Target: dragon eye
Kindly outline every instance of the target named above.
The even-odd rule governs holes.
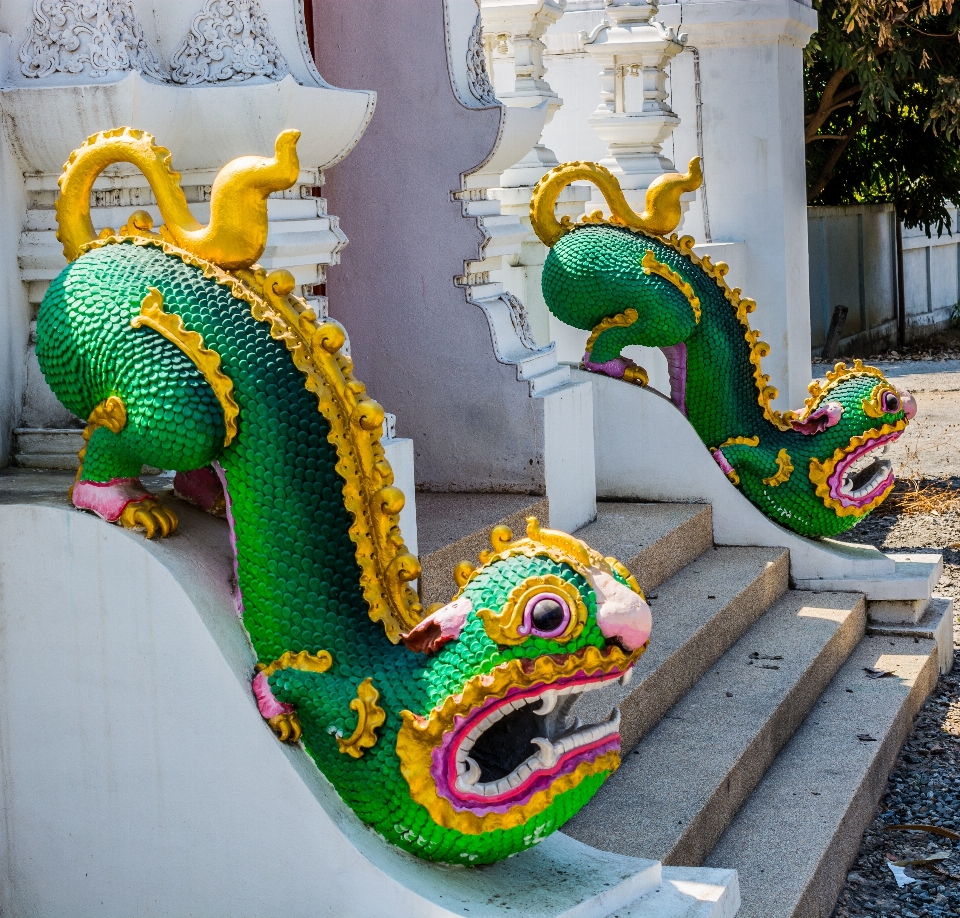
[[[897,394],[890,390],[885,390],[881,395],[881,406],[884,412],[890,414],[895,414],[901,410],[901,401]]]
[[[568,626],[571,617],[569,608],[565,600],[557,594],[551,593],[541,593],[530,600],[526,607],[523,618],[523,622],[519,629],[521,634],[534,634],[540,637],[555,637],[562,634]]]

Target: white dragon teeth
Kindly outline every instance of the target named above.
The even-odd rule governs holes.
[[[479,781],[481,774],[481,770],[475,761],[471,758],[467,757],[464,762],[458,762],[458,771],[460,771],[456,783],[458,789],[465,790],[474,790]]]
[[[541,706],[535,709],[533,713],[543,716],[553,711],[560,696],[558,691],[552,689],[543,693]]]
[[[536,737],[530,741],[539,748],[538,759],[543,768],[552,768],[556,763],[558,758],[555,746],[551,741],[543,737]]]
[[[531,741],[538,751],[522,763],[510,774],[495,781],[481,783],[481,768],[469,755],[479,737],[490,727],[514,710],[518,710],[528,705],[539,704],[532,712],[541,717],[553,712],[562,697],[596,690],[616,681],[625,686],[632,678],[632,668],[615,678],[601,679],[596,682],[549,689],[530,699],[521,698],[503,704],[489,714],[464,737],[456,753],[456,789],[463,793],[469,793],[487,797],[499,796],[517,788],[532,775],[541,770],[553,768],[563,755],[617,732],[620,724],[619,708],[614,708],[606,721],[585,729],[579,717],[563,718],[567,734],[555,742],[545,737],[534,737]]]

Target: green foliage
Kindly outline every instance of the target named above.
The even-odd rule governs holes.
[[[950,0],[814,0],[821,27],[805,51],[805,78],[808,200],[812,205],[893,202],[907,226],[951,228],[946,202],[960,206],[960,5]]]

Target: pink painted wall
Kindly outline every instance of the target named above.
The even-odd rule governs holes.
[[[320,73],[337,87],[373,89],[379,94],[373,120],[353,153],[326,173],[325,196],[350,240],[339,265],[329,269],[327,289],[331,314],[348,328],[357,372],[373,397],[398,416],[398,435],[414,438],[418,486],[431,490],[471,490],[543,493],[543,403],[529,397],[527,383],[517,382],[515,369],[496,362],[487,323],[481,308],[470,304],[452,279],[464,272],[464,261],[477,259],[484,236],[473,218],[465,218],[450,193],[461,189],[461,177],[487,160],[497,143],[501,108],[467,109],[454,95],[447,67],[443,0],[328,0],[314,5],[316,57]]]

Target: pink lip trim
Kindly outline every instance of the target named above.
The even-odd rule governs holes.
[[[853,498],[848,495],[844,495],[840,490],[844,474],[851,464],[864,455],[873,450],[899,438],[903,431],[895,431],[857,447],[854,451],[846,456],[836,467],[828,480],[831,498],[839,501],[845,507],[862,507],[869,503],[892,484],[895,477],[892,471],[886,478],[866,495],[859,498]]]
[[[504,699],[497,699],[474,710],[464,717],[457,716],[455,730],[434,752],[431,769],[438,791],[460,809],[489,812],[498,811],[503,812],[521,803],[542,785],[561,773],[572,770],[580,762],[608,746],[619,748],[620,733],[607,735],[594,743],[579,747],[562,756],[552,768],[535,771],[520,785],[507,794],[487,797],[471,794],[464,795],[456,789],[456,755],[461,741],[470,731],[474,725],[495,710],[521,698],[535,698],[549,690],[576,684],[606,683],[620,678],[624,671],[616,670],[599,678],[576,675],[554,683],[542,683],[528,689],[508,692]]]
[[[616,732],[564,754],[553,767],[536,771],[510,793],[487,797],[475,794],[463,794],[454,788],[453,792],[460,801],[490,808],[506,804],[511,807],[517,804],[516,797],[528,796],[534,785],[572,770],[571,764],[594,757],[589,754],[594,753],[607,748],[620,745],[620,733]]]

